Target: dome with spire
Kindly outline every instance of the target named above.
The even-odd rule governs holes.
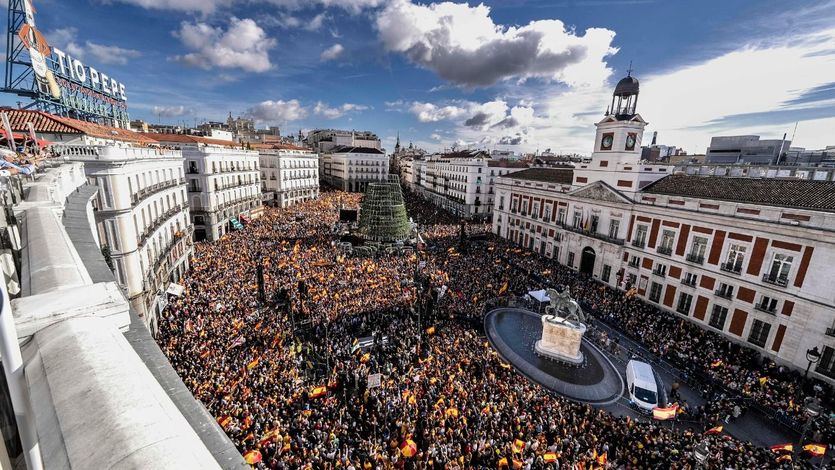
[[[618,96],[637,95],[639,92],[639,81],[634,77],[630,74],[625,77],[619,81],[615,88],[614,96]]]

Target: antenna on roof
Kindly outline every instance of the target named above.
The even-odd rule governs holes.
[[[631,73],[633,72],[632,60],[630,60],[629,67],[627,71],[627,76],[630,77],[631,77]]]

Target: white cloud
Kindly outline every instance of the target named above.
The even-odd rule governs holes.
[[[86,51],[95,58],[98,62],[106,64],[116,64],[123,65],[127,64],[129,59],[140,57],[142,55],[140,51],[136,50],[123,48],[116,46],[110,46],[94,43],[90,41],[85,41],[85,47]]]
[[[344,51],[344,47],[341,44],[337,43],[323,51],[320,56],[321,61],[328,61],[337,59]]]
[[[288,101],[278,100],[274,101],[270,100],[264,101],[248,109],[245,114],[250,117],[259,121],[265,122],[282,123],[304,119],[309,114],[307,109],[302,106],[298,100],[293,99]]]
[[[211,13],[223,6],[228,6],[232,4],[232,0],[138,0],[114,0],[123,3],[133,5],[148,9],[171,10],[190,12]]]
[[[271,17],[271,23],[280,27],[287,29],[297,29],[297,28],[313,32],[320,30],[329,17],[324,11],[307,20],[301,18],[285,12],[281,12],[277,17]]]
[[[192,114],[194,111],[191,109],[181,105],[179,106],[153,106],[153,113],[156,115],[169,118],[174,117],[179,117],[185,115]]]
[[[350,112],[357,112],[369,109],[368,106],[346,103],[338,107],[330,107],[326,104],[320,101],[315,104],[313,111],[313,113],[326,119],[336,119],[341,117]]]
[[[127,64],[129,59],[140,57],[142,55],[140,51],[111,45],[105,45],[89,41],[81,42],[77,39],[78,29],[71,27],[55,29],[46,35],[50,43],[57,46],[74,57],[80,59],[86,59],[91,57],[99,63],[112,65],[113,64],[123,65]]]
[[[540,20],[521,27],[496,25],[490,16],[490,8],[482,4],[474,7],[450,2],[416,5],[407,0],[394,0],[377,16],[376,26],[382,41],[387,50],[404,54],[413,62],[436,73],[449,82],[469,87],[488,86],[507,79],[525,80],[533,77],[562,82],[572,86],[597,85],[605,81],[611,72],[603,59],[617,51],[611,45],[615,32],[599,28],[589,28],[582,36],[569,29],[559,20]]]
[[[437,105],[430,103],[413,102],[409,107],[409,111],[417,117],[420,122],[437,122],[443,120],[455,119],[463,116],[467,114],[467,108],[455,105]]]
[[[658,131],[662,142],[683,147],[692,151],[703,152],[709,144],[709,136],[751,133],[777,138],[788,131],[790,136],[795,120],[803,120],[803,112],[822,106],[833,106],[833,102],[808,101],[792,102],[811,90],[835,81],[835,28],[800,37],[786,38],[781,42],[764,45],[746,45],[736,50],[700,63],[689,65],[667,73],[647,77],[642,82],[638,110],[651,124],[650,129]],[[831,131],[797,140],[798,145],[811,147],[834,143],[831,130],[835,128],[835,114],[828,120]],[[740,119],[739,115],[759,115],[759,119]],[[803,130],[807,124],[801,122],[799,129]]]
[[[197,22],[193,23],[183,22],[179,30],[174,33],[175,37],[179,38],[183,45],[194,52],[174,57],[174,59],[193,66],[209,69],[214,67],[225,68],[238,68],[251,72],[265,72],[272,67],[269,56],[269,51],[276,46],[276,40],[267,36],[266,32],[252,19],[240,19],[232,17],[226,30],[220,27],[215,27],[203,22]]]
[[[373,8],[387,4],[390,0],[267,0],[268,3],[292,10],[307,8],[318,5],[322,6],[326,8],[333,7],[341,8],[352,13],[358,13],[367,8]]]

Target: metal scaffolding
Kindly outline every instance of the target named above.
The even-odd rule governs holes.
[[[376,182],[368,184],[362,204],[359,221],[360,231],[366,240],[388,243],[402,241],[409,238],[411,230],[411,225],[407,214],[398,175],[388,175],[386,181]]]

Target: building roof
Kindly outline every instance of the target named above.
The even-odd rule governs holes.
[[[487,152],[483,150],[461,150],[457,151],[442,153],[434,156],[438,158],[449,159],[456,159],[479,158],[491,158]]]
[[[573,184],[573,169],[549,168],[530,168],[512,173],[504,176],[509,178],[560,184]]]
[[[286,143],[251,143],[250,146],[252,149],[259,150],[292,150],[307,151],[311,151],[311,149],[290,144]]]
[[[763,205],[835,212],[835,182],[792,179],[760,178],[746,178],[710,176],[670,175],[644,188],[643,193],[738,202]]]
[[[140,134],[127,129],[112,127],[66,117],[54,115],[40,111],[4,108],[0,111],[7,113],[13,131],[22,132],[28,132],[27,122],[32,123],[36,133],[65,134],[86,135],[98,138],[145,144],[154,142]]]
[[[528,164],[522,161],[514,161],[503,159],[499,160],[492,160],[488,161],[488,167],[513,168],[527,168]]]
[[[199,144],[223,146],[228,147],[238,147],[238,144],[232,141],[204,137],[185,134],[144,133],[140,134],[155,142],[164,143]]]
[[[339,146],[332,149],[330,153],[354,153],[373,154],[377,154],[384,155],[383,151],[379,149],[368,147]]]

